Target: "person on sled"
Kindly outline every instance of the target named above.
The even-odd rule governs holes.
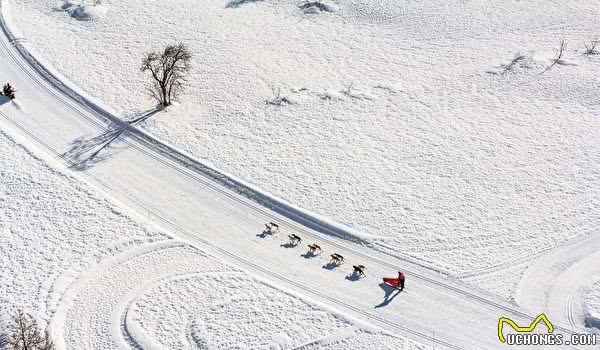
[[[398,271],[398,275],[396,278],[392,277],[384,277],[383,280],[384,283],[401,291],[404,289],[405,277],[405,275],[400,271]]]
[[[398,273],[398,287],[401,292],[404,288],[405,280],[405,276],[400,270]]]

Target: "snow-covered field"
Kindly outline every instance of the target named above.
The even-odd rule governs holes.
[[[125,212],[119,203],[90,188],[88,183],[61,170],[63,165],[38,158],[0,131],[0,270],[2,278],[0,285],[0,325],[8,321],[16,308],[25,308],[50,329],[59,349],[127,349],[138,346],[148,349],[258,349],[325,349],[342,347],[350,349],[426,349],[422,345],[383,332],[271,285],[175,239],[144,223],[144,218]],[[38,150],[24,140],[26,148]]]
[[[600,59],[583,55],[583,44],[598,35],[597,16],[600,2],[563,2],[528,0],[508,4],[502,1],[437,1],[400,3],[390,0],[329,1],[332,12],[313,10],[306,13],[295,0],[250,2],[232,6],[221,0],[155,2],[105,0],[106,13],[92,21],[80,21],[55,0],[12,0],[11,22],[27,44],[73,82],[129,119],[153,107],[144,91],[144,76],[138,71],[143,53],[180,40],[190,46],[194,54],[194,68],[188,89],[180,104],[148,121],[145,127],[162,139],[292,202],[373,236],[372,242],[392,253],[399,250],[440,269],[461,275],[519,259],[532,260],[538,253],[578,236],[587,235],[600,224],[600,176],[598,68]],[[569,43],[562,62],[544,73],[563,38]],[[277,107],[264,103],[278,90],[293,103]],[[510,295],[501,278],[492,283],[482,282],[488,289]],[[525,56],[509,64],[519,54]]]
[[[424,349],[431,344],[462,349],[497,348],[496,320],[503,315],[524,324],[543,311],[561,332],[599,330],[600,180],[598,69],[600,55],[583,55],[584,44],[595,38],[597,4],[568,4],[527,0],[507,6],[505,2],[463,2],[397,3],[390,0],[334,0],[311,4],[293,0],[178,0],[171,3],[102,1],[97,7],[77,1],[0,0],[0,10],[10,29],[0,33],[0,76],[17,86],[17,101],[0,100],[0,346],[8,323],[16,308],[26,308],[49,329],[58,349]],[[311,230],[319,217],[303,226],[275,204],[256,203],[234,181],[125,124],[113,123],[107,131],[102,113],[60,93],[62,76],[51,82],[22,55],[28,49],[39,59],[127,120],[152,109],[138,65],[144,52],[178,40],[187,43],[194,53],[194,70],[181,103],[153,116],[142,127],[159,138],[295,204],[351,227],[370,243],[352,242]],[[299,234],[305,239],[299,247],[288,244],[285,234],[257,233],[269,219],[281,223],[282,232]],[[409,275],[407,291],[396,292],[380,280],[399,268]],[[85,158],[100,145],[100,153],[82,173],[66,167],[73,150]],[[561,38],[569,43],[560,62],[548,69]],[[322,255],[297,254],[310,241],[323,245]],[[348,264],[331,265],[329,253],[344,253]],[[352,264],[367,264],[367,276],[352,274]],[[97,142],[117,131],[118,139],[105,148]],[[268,103],[276,94],[287,99],[279,106]]]

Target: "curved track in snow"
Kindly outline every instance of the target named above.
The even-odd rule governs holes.
[[[575,241],[570,244],[553,250],[535,261],[526,271],[518,287],[516,298],[519,304],[534,313],[544,310],[553,322],[580,329],[584,328],[588,317],[585,306],[585,290],[600,279],[600,235],[596,235]]]
[[[71,166],[86,165],[80,174],[102,190],[194,246],[199,247],[258,276],[283,286],[293,293],[299,293],[382,328],[421,341],[452,349],[493,349],[499,346],[495,328],[499,317],[508,316],[521,323],[530,323],[533,318],[518,307],[424,268],[415,262],[393,258],[352,241],[337,238],[335,225],[318,220],[275,201],[264,201],[268,196],[254,200],[237,192],[249,189],[243,183],[217,171],[152,138],[97,107],[81,96],[65,93],[67,89],[47,75],[48,71],[32,59],[10,33],[3,19],[3,31],[0,35],[0,54],[4,61],[1,70],[4,77],[17,85],[19,108],[8,107],[0,110],[0,119],[4,124],[31,139],[45,152]],[[310,258],[301,256],[303,248],[286,248],[284,244],[288,233],[294,233],[304,238],[306,243],[316,242],[324,248],[325,255]],[[379,285],[382,276],[395,274],[398,268],[408,273],[408,286],[405,292],[396,295]],[[368,277],[357,281],[346,278],[353,262],[367,265]],[[282,227],[281,236],[261,236],[263,222],[278,221]],[[338,268],[327,267],[328,253],[344,254],[348,263]],[[77,163],[64,155],[83,148],[87,157],[85,164]],[[111,139],[114,135],[117,141],[105,149],[98,140]],[[99,156],[93,159],[88,157],[97,151]]]

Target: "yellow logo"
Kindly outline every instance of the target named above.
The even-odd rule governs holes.
[[[538,324],[542,321],[545,323],[548,329],[548,333],[554,333],[554,327],[544,314],[540,314],[531,324],[530,326],[526,327],[522,327],[518,326],[515,322],[508,318],[504,317],[500,318],[498,324],[498,337],[502,343],[507,343],[503,333],[503,327],[505,323],[509,324],[514,330],[521,333],[532,332]]]

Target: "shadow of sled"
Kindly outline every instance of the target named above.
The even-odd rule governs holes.
[[[379,304],[374,307],[378,308],[386,306],[398,295],[402,292],[398,289],[391,286],[390,286],[383,282],[379,283],[379,287],[383,289],[385,293],[384,298],[384,300]]]

